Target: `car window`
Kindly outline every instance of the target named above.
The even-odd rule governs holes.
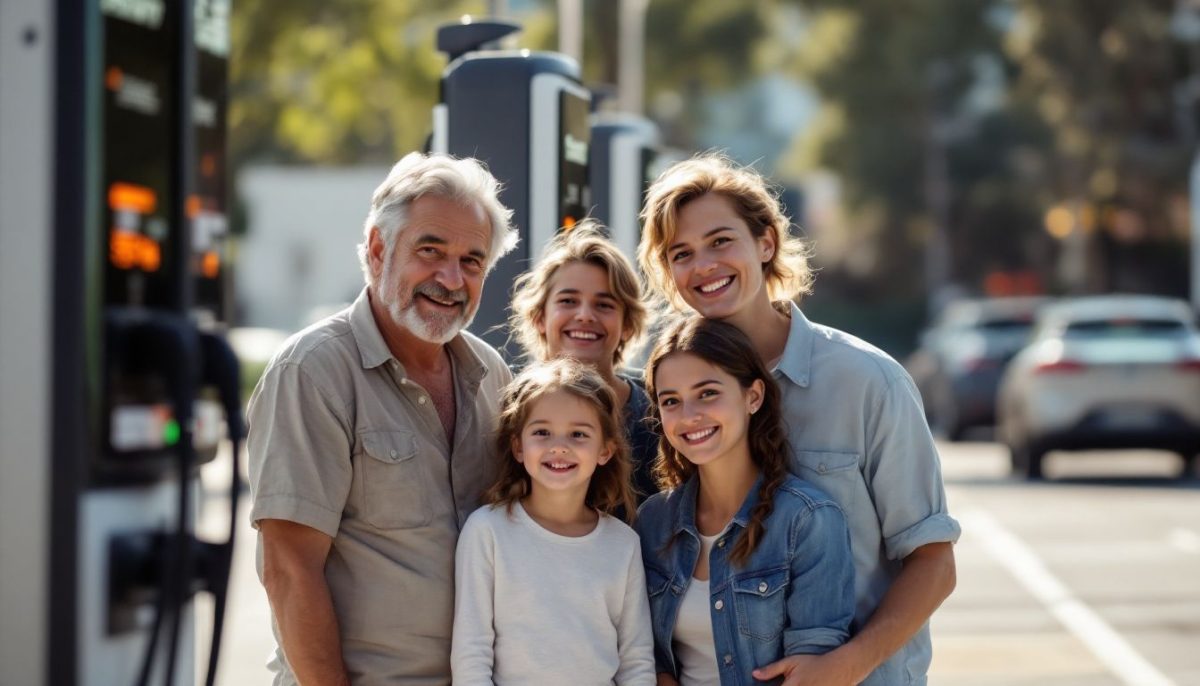
[[[1183,321],[1172,319],[1152,319],[1114,318],[1114,319],[1074,321],[1068,324],[1063,337],[1075,339],[1094,338],[1116,339],[1170,337],[1186,334],[1188,328]]]

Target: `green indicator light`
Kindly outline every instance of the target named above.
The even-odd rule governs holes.
[[[163,440],[166,445],[175,445],[180,439],[181,432],[179,423],[176,420],[172,419],[165,423],[163,431]]]

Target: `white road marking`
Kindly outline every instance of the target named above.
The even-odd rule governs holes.
[[[1175,686],[1173,682],[1144,658],[1115,630],[1094,611],[1081,601],[1059,580],[1053,575],[1030,548],[984,510],[974,509],[962,513],[959,518],[963,528],[1002,566],[1066,628],[1088,648],[1098,660],[1125,684],[1132,686]]]
[[[1190,530],[1182,528],[1174,528],[1168,534],[1168,542],[1175,548],[1185,553],[1200,554],[1200,535]]]

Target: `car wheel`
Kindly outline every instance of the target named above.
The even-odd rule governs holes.
[[[1013,474],[1031,480],[1039,480],[1043,478],[1042,466],[1046,449],[1041,444],[1030,441],[1025,441],[1020,443],[1010,446],[1010,461]]]

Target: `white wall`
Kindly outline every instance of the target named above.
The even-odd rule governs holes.
[[[237,189],[247,209],[248,232],[239,245],[235,277],[236,299],[245,316],[239,324],[296,330],[307,324],[306,316],[313,308],[351,301],[364,285],[355,252],[375,187],[387,176],[388,166],[343,168],[256,166],[243,169],[237,181]]]

